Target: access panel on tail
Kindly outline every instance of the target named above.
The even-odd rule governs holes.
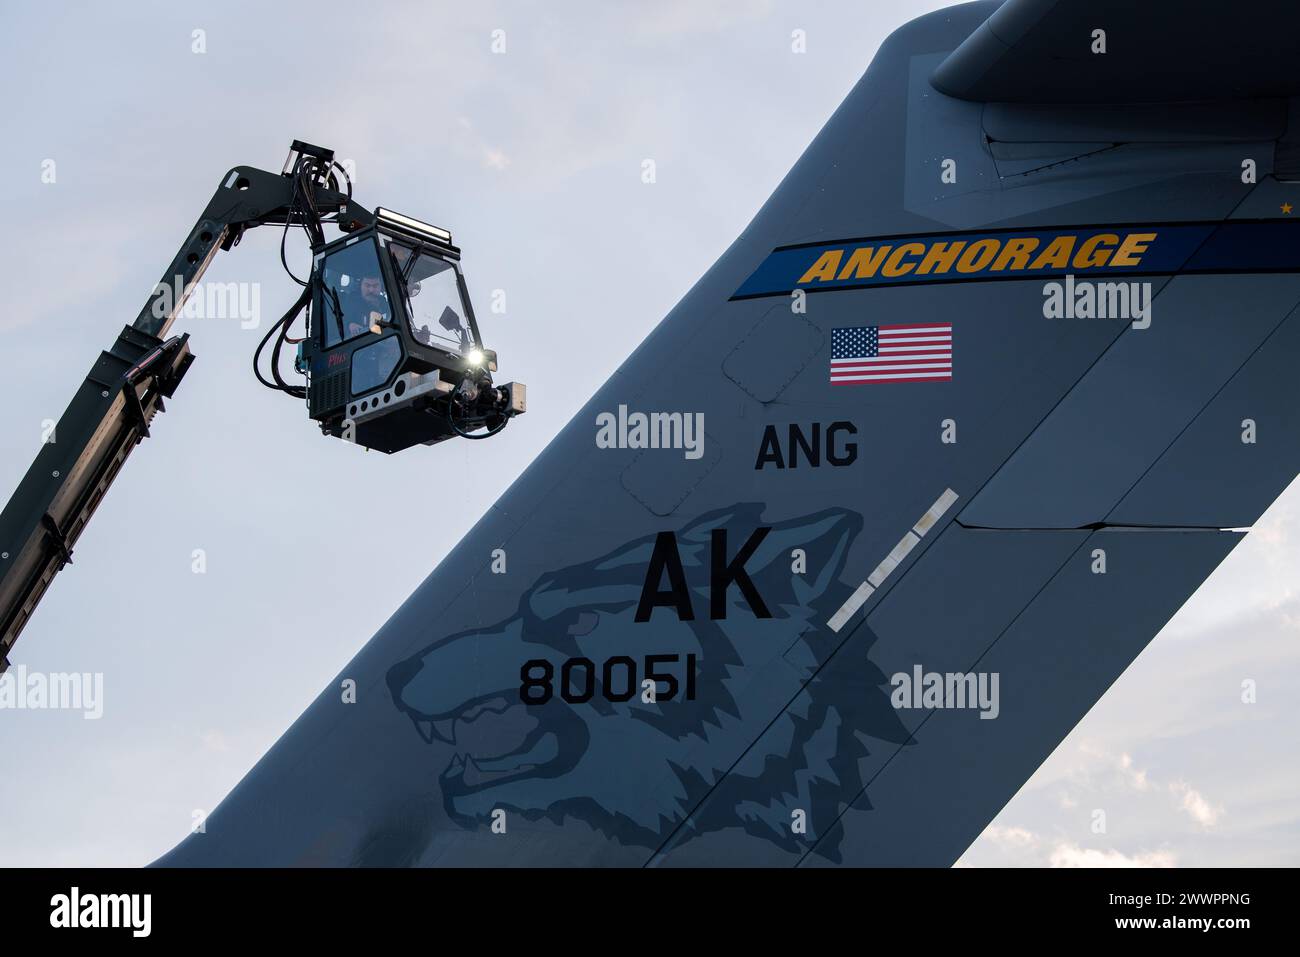
[[[1195,103],[1158,110],[1106,79],[1110,53],[1091,53],[1092,11],[1114,13],[1107,49],[1153,40],[1141,27],[1157,11],[1185,32],[1201,5],[1146,3],[1138,20],[1112,5],[1014,0],[985,27],[997,4],[971,3],[915,20],[888,38],[866,74],[746,231],[342,673],[358,683],[355,704],[328,689],[195,833],[160,864],[658,865],[951,864],[1213,569],[1300,468],[1300,381],[1285,368],[1300,331],[1300,226],[1290,218],[1299,193],[1278,174],[1291,135],[1289,87],[1250,87],[1238,109]],[[1052,44],[1087,62],[1104,107],[1044,109],[1042,102],[985,104],[972,97],[1039,70],[1069,69]],[[1009,44],[982,72],[969,66],[991,29]],[[1288,34],[1300,16],[1282,9],[1259,30]],[[1037,88],[1065,98],[1071,87],[1045,72]],[[1024,49],[999,26],[1006,21],[1034,42]]]

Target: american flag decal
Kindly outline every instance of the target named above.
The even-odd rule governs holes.
[[[853,385],[877,382],[926,381],[947,381],[952,379],[952,328],[950,323],[932,323],[920,325],[900,325],[836,328],[832,329],[832,350],[830,364],[830,382],[835,385]]]

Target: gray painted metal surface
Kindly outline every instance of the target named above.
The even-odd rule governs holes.
[[[167,865],[950,865],[1236,543],[1249,525],[1300,469],[1295,375],[1300,232],[1279,208],[1287,191],[1271,178],[1282,132],[1276,109],[1251,100],[1239,121],[1216,105],[1193,138],[1186,109],[1164,122],[1106,88],[1115,130],[1098,111],[1044,113],[1042,102],[996,106],[936,91],[933,75],[980,89],[979,49],[963,46],[998,6],[976,2],[921,18],[893,33],[837,112],[744,233],[206,821],[159,863]],[[832,385],[834,329],[951,326],[951,378]],[[1150,283],[1151,321],[1045,317],[1046,286],[1077,270],[1077,280]],[[703,414],[703,448],[600,448],[599,419],[642,412]],[[1110,232],[1106,266],[1075,258],[919,269],[941,241],[1004,251],[1031,236],[1036,252]],[[1013,43],[988,67],[991,90],[1033,72],[1068,18],[1035,35],[1034,18],[1075,5],[1016,0],[1003,13],[1034,44],[1020,61]],[[901,698],[899,678],[917,671],[998,679],[996,703]],[[855,249],[914,244],[906,259],[858,277],[847,264]],[[1161,24],[1191,16],[1182,5],[1159,3]],[[738,554],[753,594],[725,573]],[[1258,421],[1258,441],[1243,442],[1242,418]],[[1242,157],[1254,158],[1259,182],[1244,182]],[[988,128],[1014,132],[1015,142],[989,143]],[[342,701],[342,680],[356,681],[356,703]],[[641,695],[645,674],[655,677],[656,701]],[[826,279],[806,278],[827,255]],[[1039,93],[1076,87],[1045,80]]]

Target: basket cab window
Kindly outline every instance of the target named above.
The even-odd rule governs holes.
[[[392,311],[385,289],[375,243],[371,240],[364,240],[335,251],[324,260],[321,273],[323,346],[328,348],[371,331],[372,327],[391,321]]]
[[[356,396],[377,388],[385,384],[403,356],[398,337],[392,334],[372,344],[358,348],[352,353],[351,376],[351,394]]]
[[[441,349],[456,355],[466,354],[479,346],[467,318],[468,311],[462,297],[457,271],[452,263],[426,251],[416,251],[396,243],[389,243],[393,263],[393,270],[405,300],[411,335],[420,344]]]

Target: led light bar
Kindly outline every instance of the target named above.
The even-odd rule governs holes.
[[[446,245],[451,245],[452,237],[449,231],[394,212],[379,206],[374,213],[378,222],[434,241]]]

